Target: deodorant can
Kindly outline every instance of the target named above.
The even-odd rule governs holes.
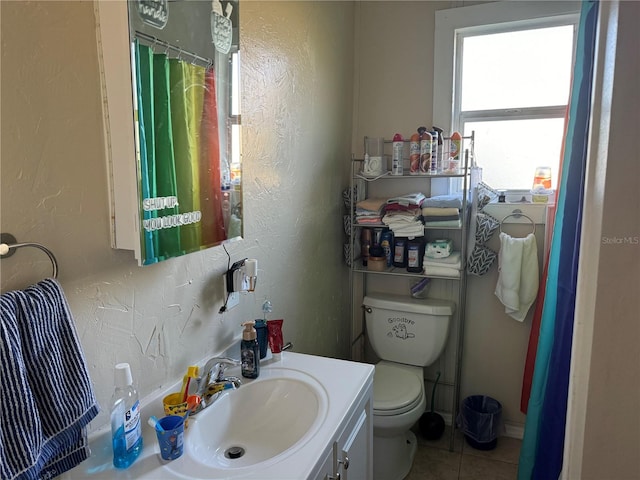
[[[416,175],[420,174],[420,136],[418,133],[414,133],[411,137],[410,142],[410,175]]]
[[[423,129],[425,130],[421,133],[420,142],[420,173],[426,174],[430,173],[431,160],[432,156],[433,146],[433,138],[430,132],[426,131],[425,127],[421,127],[421,131]]]
[[[432,138],[431,145],[431,155],[430,160],[429,169],[428,173],[434,175],[438,173],[438,163],[439,137],[437,131],[432,131],[428,133],[430,133]]]
[[[380,245],[383,249],[386,258],[386,262],[388,267],[392,266],[394,258],[393,249],[393,232],[390,230],[386,230],[382,232],[381,238]]]
[[[396,133],[393,138],[392,151],[392,168],[391,175],[403,175],[403,158],[402,160],[403,144],[404,144],[402,135]]]

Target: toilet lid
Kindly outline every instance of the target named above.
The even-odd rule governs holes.
[[[383,363],[380,363],[375,366],[374,376],[373,401],[373,408],[376,415],[396,415],[412,409],[420,402],[423,394],[423,385],[421,379],[413,372],[400,367]]]

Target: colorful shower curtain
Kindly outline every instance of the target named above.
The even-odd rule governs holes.
[[[144,265],[200,250],[226,239],[220,199],[220,160],[214,71],[176,59],[169,59],[165,53],[154,53],[151,48],[136,42],[135,48],[136,80],[136,95],[138,115],[140,205],[142,217],[141,240]]]
[[[177,194],[179,201],[179,211],[184,212],[193,212],[200,211],[200,189],[199,172],[200,150],[200,135],[199,126],[203,109],[204,79],[204,68],[172,58],[169,62],[170,69],[172,134],[174,142],[174,150],[177,184]],[[201,239],[200,221],[180,226],[181,247],[187,252],[199,251]]]
[[[557,210],[547,273],[544,303],[540,325],[539,338],[524,434],[519,463],[518,480],[540,479],[547,480],[559,478],[562,468],[570,364],[580,239],[589,122],[591,106],[591,89],[598,5],[595,1],[583,2],[580,18],[574,73]]]
[[[139,128],[139,147],[141,178],[140,185],[143,198],[155,198],[157,194],[155,167],[155,131],[152,127],[148,129],[144,126],[154,124],[154,106],[153,101],[154,95],[152,75],[153,69],[153,55],[150,49],[145,47],[136,51],[136,94]],[[141,229],[144,240],[144,250],[151,263],[156,260],[159,249],[159,238],[151,231]],[[156,211],[143,210],[143,221],[149,221],[158,217]]]
[[[212,245],[226,239],[222,207],[221,182],[217,103],[216,96],[215,75],[213,69],[208,69],[205,74],[205,84],[204,101],[201,124],[200,177],[200,197],[202,216],[202,243]]]

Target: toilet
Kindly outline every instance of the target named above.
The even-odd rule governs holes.
[[[374,480],[401,480],[410,472],[417,446],[417,438],[410,429],[420,418],[425,411],[426,399],[423,376],[423,367],[431,365],[438,359],[445,347],[455,306],[454,302],[432,299],[422,299],[386,294],[371,294],[363,298],[368,339],[374,351],[381,360],[375,365],[373,393],[373,436]]]

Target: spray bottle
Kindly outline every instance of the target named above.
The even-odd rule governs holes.
[[[403,163],[402,159],[403,145],[404,144],[402,134],[396,133],[393,138],[392,155],[392,168],[391,175],[403,175]]]
[[[448,155],[447,161],[447,165],[445,169],[447,173],[457,173],[459,169],[460,165],[460,154],[462,135],[456,131],[451,134],[450,141],[450,149]]]
[[[420,174],[420,135],[417,133],[413,133],[410,139],[410,174],[415,175]]]
[[[432,133],[427,131],[426,127],[420,127],[418,130],[420,134],[420,173],[425,174],[430,173],[431,161],[432,157],[433,141]]]

